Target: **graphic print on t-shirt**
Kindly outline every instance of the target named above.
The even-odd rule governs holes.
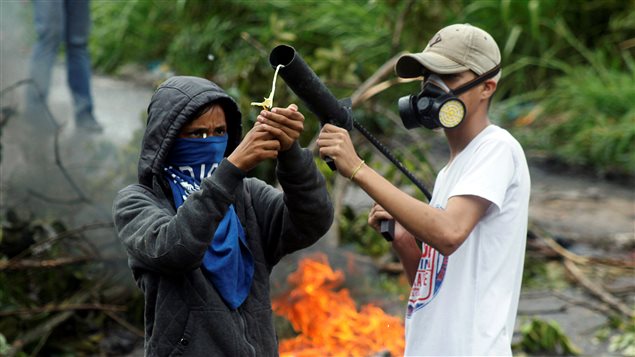
[[[438,251],[423,242],[422,247],[422,254],[412,288],[408,303],[407,313],[406,317],[410,318],[412,314],[427,305],[434,298],[441,287],[445,274],[449,258],[442,255]]]

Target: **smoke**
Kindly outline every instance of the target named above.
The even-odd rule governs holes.
[[[29,59],[35,38],[35,31],[33,27],[31,2],[2,0],[0,4],[0,105],[3,109],[2,126],[0,133],[1,153],[0,160],[0,215],[3,221],[9,209],[23,219],[51,223],[69,230],[112,221],[111,210],[113,198],[118,190],[136,181],[136,166],[138,158],[139,138],[146,106],[152,94],[152,89],[93,75],[92,90],[96,117],[105,129],[103,134],[97,135],[79,132],[75,129],[72,98],[67,84],[65,60],[62,48],[58,61],[53,69],[48,98],[37,116],[28,116],[24,113],[31,108],[26,102],[26,89],[33,84],[29,81]],[[87,229],[82,234],[102,257],[117,257],[117,268],[131,280],[125,260],[125,253],[112,228]]]
[[[21,138],[14,136],[15,132],[12,128],[16,119],[16,114],[21,110],[19,106],[24,86],[19,86],[12,90],[4,92],[7,87],[27,77],[28,56],[30,52],[31,34],[29,29],[32,25],[27,10],[28,8],[18,1],[2,1],[0,5],[0,88],[3,92],[0,102],[3,113],[12,113],[12,115],[3,115],[2,119],[4,124],[2,131],[2,153],[3,165],[0,173],[1,185],[5,185],[8,172],[12,172],[15,167],[15,163],[20,161],[22,154],[15,149],[15,145]],[[1,198],[4,207],[4,193]]]

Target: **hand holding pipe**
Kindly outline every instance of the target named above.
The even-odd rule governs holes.
[[[328,89],[323,84],[319,78],[299,55],[292,46],[285,45],[279,45],[272,50],[269,57],[269,62],[275,69],[279,65],[283,65],[279,72],[280,75],[294,92],[320,120],[322,126],[329,123],[348,130],[352,130],[352,104],[350,100],[346,100],[338,101]],[[331,170],[336,170],[336,166],[330,157],[324,158]]]
[[[373,144],[379,151],[402,171],[426,196],[430,201],[431,195],[424,185],[397,160],[384,145],[379,142],[367,129],[352,118],[352,104],[350,99],[338,101],[292,46],[284,45],[279,45],[272,50],[269,57],[270,64],[275,69],[280,65],[284,66],[278,71],[281,77],[293,91],[319,119],[322,125],[329,123],[348,130],[352,130],[353,126]],[[380,222],[381,233],[387,241],[392,241],[394,233],[394,220]],[[332,170],[336,169],[333,161],[329,158],[324,159]]]
[[[279,64],[284,66],[279,70],[279,74],[298,97],[306,104],[310,111],[314,113],[323,124],[329,123],[348,130],[352,130],[353,126],[352,110],[350,101],[338,101],[328,89],[324,85],[319,78],[306,63],[293,47],[286,45],[279,45],[272,50],[269,57],[269,62],[275,70]]]

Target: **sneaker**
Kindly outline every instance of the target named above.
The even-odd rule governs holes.
[[[99,134],[103,132],[103,128],[95,119],[91,117],[92,118],[80,119],[76,120],[76,128],[85,132],[96,134]]]

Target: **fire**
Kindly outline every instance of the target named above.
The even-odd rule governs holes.
[[[279,351],[281,356],[296,356],[301,357],[320,356],[368,356],[387,351],[393,356],[402,356],[404,351],[404,332],[402,319],[387,314],[380,308],[371,304],[365,305],[358,311],[347,289],[334,290],[345,281],[342,271],[333,271],[324,255],[320,255],[313,259],[300,260],[298,270],[289,276],[288,281],[293,288],[289,293],[274,300],[273,308],[276,313],[288,319],[299,336],[280,342]]]

